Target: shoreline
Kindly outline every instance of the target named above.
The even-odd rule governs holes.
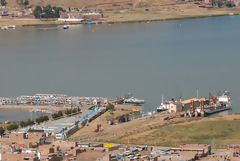
[[[202,16],[196,16],[182,17],[159,19],[154,19],[138,20],[121,21],[100,21],[94,22],[91,24],[116,24],[133,23],[143,23],[152,22],[165,21],[180,20],[195,19],[208,18],[215,17],[232,16],[236,16],[240,15],[240,13],[238,14],[231,15],[227,14],[216,15]],[[45,24],[30,24],[22,25],[22,27],[30,27],[47,26],[55,26],[72,25],[81,25],[79,24],[87,25],[87,23],[58,23],[60,24],[52,23],[47,23]]]
[[[232,16],[236,16],[240,15],[240,9],[239,12],[233,12],[235,11],[229,12],[231,11],[226,11],[226,13],[213,14],[199,15],[186,15],[182,16],[180,15],[165,17],[159,17],[147,19],[139,19],[121,20],[122,19],[114,20],[109,19],[97,21],[93,21],[92,24],[115,24],[134,23],[144,23],[162,21],[182,20],[192,19],[209,18],[213,17]],[[72,25],[87,24],[89,23],[62,23],[55,21],[43,21],[39,19],[30,18],[28,19],[16,18],[12,18],[10,19],[0,19],[0,26],[6,26],[9,24],[15,25],[18,27],[35,27],[48,26],[50,27],[68,25]],[[21,20],[21,24],[17,24],[20,22]],[[14,21],[18,21],[16,22],[14,24]],[[11,24],[10,22],[11,20]]]

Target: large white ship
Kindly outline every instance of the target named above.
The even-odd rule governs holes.
[[[143,104],[144,102],[144,100],[135,98],[133,97],[131,97],[126,99],[125,98],[124,103],[139,104]]]

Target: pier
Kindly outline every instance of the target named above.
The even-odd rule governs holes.
[[[195,108],[193,103],[191,103],[190,108],[189,110],[181,112],[180,115],[186,117],[199,117],[199,116],[203,117],[208,116],[212,114],[218,113],[224,111],[230,110],[232,109],[229,105],[228,107],[224,105],[219,104],[211,105],[204,106],[204,104],[202,103],[200,103],[200,107],[197,107]]]

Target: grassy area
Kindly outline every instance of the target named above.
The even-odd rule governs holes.
[[[182,144],[192,143],[197,144],[207,144],[216,145],[216,147],[223,145],[236,143],[240,143],[240,120],[228,120],[210,121],[196,122],[184,125],[171,125],[160,128],[153,131],[148,134],[142,136],[137,138],[133,138],[129,140],[130,143],[137,144],[141,144],[165,146],[176,146]]]

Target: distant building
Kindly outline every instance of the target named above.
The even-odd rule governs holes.
[[[174,113],[182,111],[182,103],[180,102],[171,102],[169,106],[169,111],[170,113]]]
[[[240,0],[234,0],[232,1],[235,5],[236,6],[240,6]]]
[[[205,3],[209,4],[210,2],[210,0],[204,0],[204,4]]]

